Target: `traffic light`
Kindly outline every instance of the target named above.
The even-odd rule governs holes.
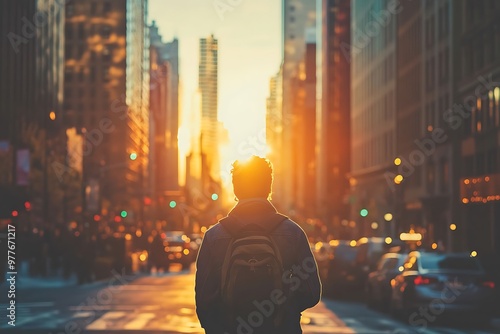
[[[170,208],[174,209],[172,208],[175,208],[177,206],[177,202],[173,200],[172,201],[171,200],[169,204]]]
[[[211,195],[211,199],[214,201],[218,200],[219,197],[218,194],[214,193]]]
[[[134,161],[136,160],[138,156],[137,153],[133,152],[135,153],[131,153],[129,157],[130,157],[130,160]]]
[[[360,216],[363,217],[367,217],[369,212],[368,211],[366,208],[364,208],[360,210]]]
[[[120,215],[122,218],[126,218],[128,216],[128,212],[124,210],[122,211],[121,211]]]

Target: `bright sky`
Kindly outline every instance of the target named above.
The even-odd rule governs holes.
[[[181,105],[184,121],[191,111],[193,98],[198,83],[199,39],[213,33],[219,42],[219,120],[223,122],[229,133],[230,144],[227,151],[222,158],[222,169],[227,171],[229,162],[235,159],[241,159],[250,154],[265,155],[265,122],[266,100],[269,93],[269,78],[278,71],[281,60],[281,0],[150,0],[149,18],[157,22],[164,41],[169,41],[175,36],[179,39],[180,51]]]

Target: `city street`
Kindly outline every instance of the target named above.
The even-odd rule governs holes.
[[[3,321],[0,327],[0,332],[11,333],[69,334],[78,333],[128,333],[132,332],[149,333],[204,333],[198,323],[194,308],[194,267],[190,272],[178,270],[167,274],[130,276],[122,276],[115,272],[115,278],[82,286],[50,287],[39,288],[18,286],[18,292],[15,331]],[[431,325],[426,329],[407,326],[385,314],[368,309],[363,303],[351,301],[334,301],[325,299],[322,303],[304,313],[302,321],[304,333],[356,333],[363,334],[392,333],[396,334],[429,333],[498,333],[498,329],[462,329],[443,327],[448,325]],[[2,295],[7,292],[4,285],[0,290]],[[2,304],[0,309],[5,310],[7,305]],[[5,319],[4,311],[1,319]]]

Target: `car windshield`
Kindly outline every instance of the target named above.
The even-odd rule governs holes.
[[[443,255],[439,256],[422,256],[420,260],[422,268],[428,270],[446,270],[469,271],[480,271],[481,269],[476,259],[460,256],[452,256]]]

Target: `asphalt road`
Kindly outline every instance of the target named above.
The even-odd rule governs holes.
[[[132,276],[123,276],[118,273],[110,280],[82,286],[72,286],[33,288],[17,287],[16,328],[7,324],[5,297],[6,291],[5,286],[0,288],[1,317],[0,333],[73,334],[90,333],[94,334],[107,333],[117,334],[122,333],[166,334],[171,333],[204,333],[200,327],[194,309],[193,270],[154,275]],[[303,313],[302,323],[304,334],[313,333],[406,334],[439,333],[468,333],[473,334],[500,333],[500,329],[485,325],[483,329],[467,328],[467,323],[429,323],[427,328],[405,325],[385,314],[368,309],[363,303],[354,301],[339,301],[324,299],[318,306]]]

